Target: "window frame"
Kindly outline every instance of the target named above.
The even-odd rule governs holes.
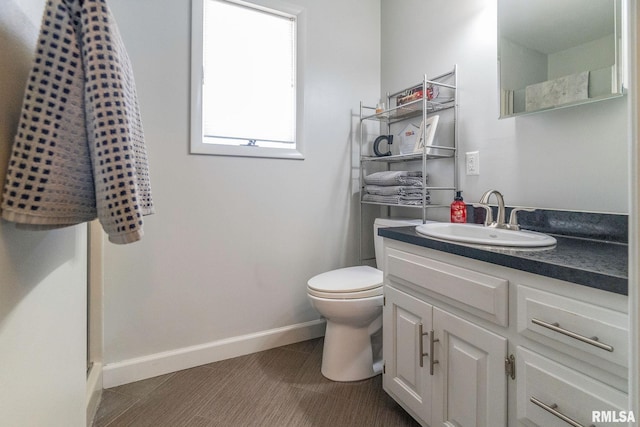
[[[244,145],[213,144],[204,142],[203,127],[203,58],[204,54],[203,50],[204,2],[210,0],[192,0],[191,45],[191,75],[190,82],[191,86],[190,137],[190,154],[197,154],[244,157],[273,158],[300,160],[304,160],[303,149],[303,89],[302,50],[305,15],[302,8],[276,0],[255,0],[248,2],[237,0],[223,0],[230,3],[234,3],[257,10],[270,9],[292,15],[296,17],[296,94],[295,117],[296,123],[295,148],[274,148]]]

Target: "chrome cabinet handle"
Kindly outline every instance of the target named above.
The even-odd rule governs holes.
[[[423,325],[421,322],[419,325],[419,366],[423,368],[423,359],[425,356],[429,356],[429,353],[425,353],[424,350],[423,341],[423,337],[429,333],[423,333]]]
[[[558,323],[549,323],[532,317],[532,323],[546,328],[578,340],[596,347],[609,352],[613,352],[615,350],[612,346],[602,343],[598,341],[598,337],[593,337],[589,338],[584,336],[560,327]]]
[[[439,363],[439,361],[434,359],[434,344],[435,342],[439,342],[439,339],[435,339],[434,336],[434,332],[432,329],[429,334],[430,339],[429,344],[430,345],[429,350],[431,356],[430,357],[430,375],[434,376],[434,365]]]
[[[571,418],[563,414],[557,410],[558,405],[554,404],[548,405],[539,400],[532,396],[529,401],[541,408],[574,427],[585,427],[584,425],[579,423]],[[589,427],[595,427],[592,423]]]

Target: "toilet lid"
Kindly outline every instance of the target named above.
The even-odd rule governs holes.
[[[383,288],[384,287],[380,286],[375,288],[364,291],[352,292],[327,292],[317,291],[307,286],[307,292],[310,297],[314,297],[318,298],[334,300],[344,300],[359,299],[370,298],[384,295],[383,294]]]
[[[325,293],[351,293],[371,290],[382,286],[383,280],[383,272],[368,266],[357,266],[339,269],[323,273],[312,277],[308,282],[308,289]]]

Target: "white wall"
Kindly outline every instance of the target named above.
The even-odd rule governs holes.
[[[588,42],[578,46],[548,55],[549,68],[548,73],[549,80],[565,76],[587,70],[597,70],[605,67],[610,68],[615,62],[615,52],[612,48],[615,44],[615,39],[613,34]]]
[[[502,37],[498,42],[501,44],[499,48],[502,53],[501,67],[510,71],[500,76],[503,89],[514,90],[524,90],[525,87],[531,84],[546,81],[548,78],[548,56],[540,52],[520,45]]]
[[[559,209],[628,213],[627,116],[626,97],[560,110],[515,118],[499,120],[496,34],[497,16],[495,1],[477,0],[382,0],[382,91],[393,91],[420,80],[422,73],[439,74],[450,69],[456,62],[459,66],[460,134],[460,160],[469,151],[480,150],[480,176],[460,175],[460,186],[467,202],[476,202],[485,190],[493,188],[503,192],[507,204]]]
[[[80,226],[54,231],[31,232],[19,230],[12,224],[0,221],[0,425],[27,427],[72,427],[85,425],[86,352],[86,227]],[[0,187],[3,186],[7,163],[17,125],[25,85],[35,45],[44,2],[36,0],[0,0]]]
[[[288,0],[307,9],[304,90],[304,161],[189,155],[189,99],[190,1],[113,0],[109,1],[133,63],[150,159],[152,186],[157,215],[145,218],[145,236],[141,242],[125,247],[109,245],[105,248],[105,385],[133,380],[138,373],[118,375],[118,370],[147,356],[150,365],[165,352],[213,344],[236,337],[320,319],[306,296],[306,281],[316,273],[357,263],[357,200],[352,187],[352,145],[357,127],[358,102],[363,99],[377,100],[379,87],[380,17],[378,0]],[[250,82],[237,91],[250,102]]]

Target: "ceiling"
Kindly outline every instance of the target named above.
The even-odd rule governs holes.
[[[500,37],[504,37],[518,44],[538,51],[545,54],[557,52],[604,37],[608,34],[614,33],[615,25],[614,16],[615,0],[499,0],[498,9],[498,17]]]

